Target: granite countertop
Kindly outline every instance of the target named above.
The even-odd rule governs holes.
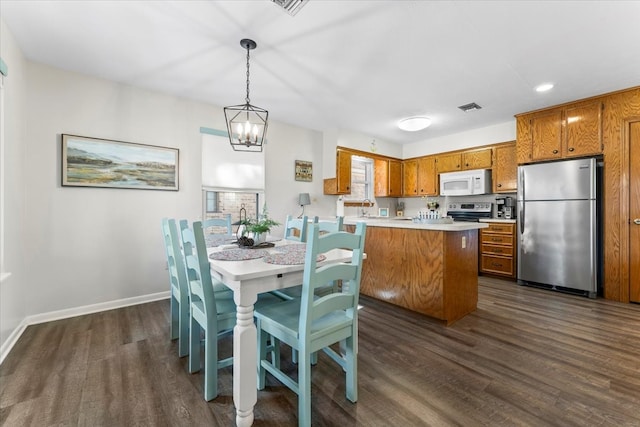
[[[368,227],[378,227],[395,228],[416,229],[442,231],[461,231],[477,229],[488,228],[488,224],[476,222],[455,222],[448,224],[431,224],[415,223],[408,217],[392,217],[388,218],[384,217],[345,217],[344,224],[354,225],[358,222],[365,222]]]
[[[516,223],[516,219],[493,218],[488,218],[486,219],[481,219],[478,221],[482,222],[486,222],[505,223],[512,223],[512,224]]]

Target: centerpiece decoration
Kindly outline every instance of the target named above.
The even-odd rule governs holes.
[[[272,227],[281,225],[273,219],[269,218],[266,204],[258,218],[250,218],[242,220],[241,221],[242,228],[241,235],[238,239],[238,244],[241,246],[257,246],[265,242],[268,234]]]

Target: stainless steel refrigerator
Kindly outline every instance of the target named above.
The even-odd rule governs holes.
[[[527,165],[518,167],[517,211],[518,243],[517,276],[519,284],[543,285],[550,288],[562,290],[578,290],[593,298],[598,294],[598,202],[597,163],[595,158],[588,158]]]

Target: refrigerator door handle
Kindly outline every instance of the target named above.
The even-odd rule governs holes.
[[[521,195],[520,200],[521,203],[518,203],[520,207],[520,211],[518,215],[520,219],[520,234],[524,233],[525,215],[525,200],[524,196],[525,192],[525,185],[524,172],[521,168],[519,171],[519,181],[518,191]]]

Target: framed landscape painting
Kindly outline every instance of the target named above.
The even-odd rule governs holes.
[[[179,149],[72,135],[62,133],[62,186],[102,187],[113,188],[167,190],[177,191],[179,187],[178,179],[179,175]]]

